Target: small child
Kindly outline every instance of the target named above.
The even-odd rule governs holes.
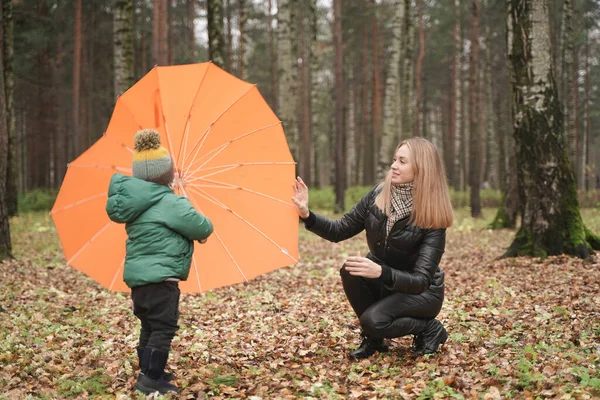
[[[161,146],[160,135],[155,130],[141,130],[136,133],[134,141],[133,177],[117,174],[113,175],[110,182],[106,211],[112,221],[125,224],[128,235],[123,279],[131,290],[134,314],[141,322],[138,352],[140,372],[134,388],[146,394],[177,392],[177,387],[169,382],[175,378],[164,371],[173,337],[178,329],[179,303],[180,291],[177,283],[188,278],[195,240],[203,243],[214,230],[210,220],[197,212],[186,198],[173,193],[169,186],[174,177],[173,161],[165,148]]]

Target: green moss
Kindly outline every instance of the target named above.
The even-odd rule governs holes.
[[[531,233],[522,228],[517,232],[515,239],[510,247],[503,257],[511,257],[524,256],[539,257],[543,259],[548,256],[547,250],[541,247],[537,246],[533,243],[533,239]]]
[[[488,225],[488,229],[498,229],[511,228],[515,228],[515,221],[511,221],[508,215],[506,214],[504,204],[506,195],[503,195],[501,202],[495,217],[493,221]]]
[[[593,250],[600,250],[600,236],[595,234],[589,229],[584,225],[585,239],[590,246]]]

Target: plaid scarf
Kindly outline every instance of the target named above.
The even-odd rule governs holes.
[[[389,234],[393,226],[397,221],[410,215],[412,209],[413,197],[413,183],[405,183],[407,184],[392,185],[391,198],[391,211],[386,224],[386,236]]]

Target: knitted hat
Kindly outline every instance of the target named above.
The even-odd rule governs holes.
[[[151,129],[145,129],[137,132],[134,139],[134,153],[132,167],[134,177],[159,184],[167,186],[173,181],[174,175],[173,162],[167,150],[161,146],[160,134],[156,131]]]

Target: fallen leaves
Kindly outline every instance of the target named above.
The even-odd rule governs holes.
[[[446,300],[440,316],[451,336],[437,355],[416,358],[409,352],[411,337],[391,340],[391,351],[360,362],[349,362],[345,356],[360,344],[358,323],[344,295],[338,271],[346,254],[367,253],[364,235],[338,244],[330,244],[306,232],[301,232],[301,263],[264,275],[250,282],[204,294],[182,296],[180,325],[167,368],[176,375],[181,399],[228,398],[269,399],[273,398],[432,399],[460,398],[469,399],[538,398],[579,399],[600,397],[600,266],[568,257],[550,257],[545,260],[526,258],[495,260],[512,240],[515,231],[491,231],[482,229],[483,223],[469,220],[448,231],[447,251],[441,264],[446,273]],[[135,350],[139,325],[132,313],[128,294],[108,292],[82,274],[63,264],[54,232],[35,221],[31,232],[23,228],[14,239],[18,247],[40,242],[45,244],[19,256],[19,261],[5,262],[0,266],[0,388],[7,399],[33,398],[142,398],[131,391],[139,369]]]

